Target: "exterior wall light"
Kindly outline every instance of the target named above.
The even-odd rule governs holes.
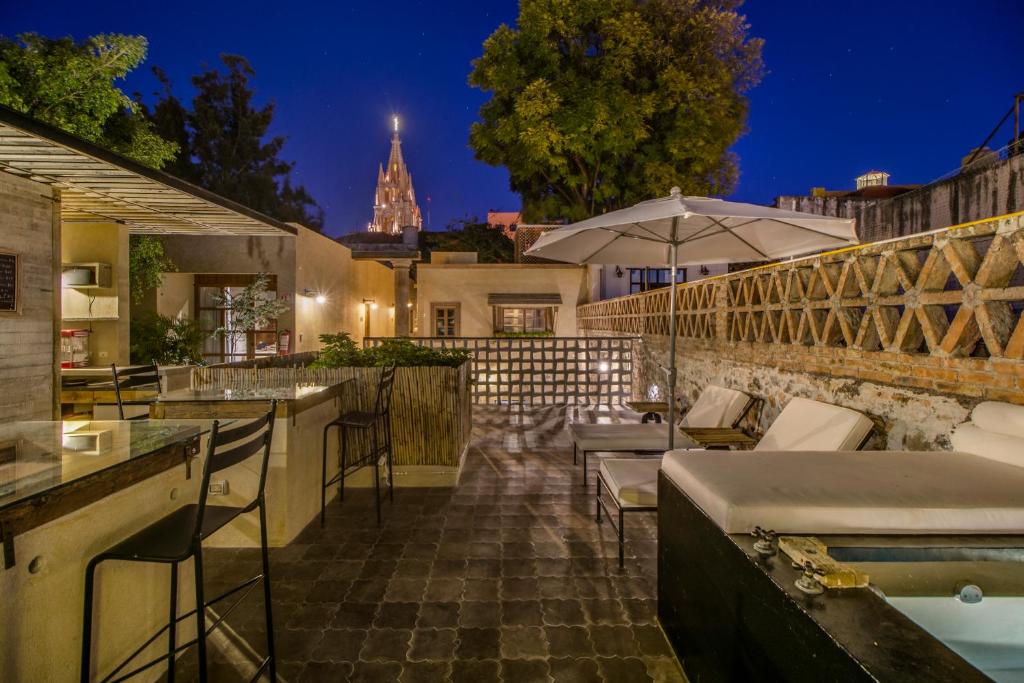
[[[321,292],[315,292],[308,288],[304,288],[303,293],[304,296],[313,298],[316,303],[320,305],[324,305],[327,301],[327,296]]]

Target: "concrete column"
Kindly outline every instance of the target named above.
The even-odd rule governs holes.
[[[412,263],[412,259],[397,259],[392,261],[395,281],[395,336],[410,336],[411,332],[409,303],[411,291],[410,268]]]

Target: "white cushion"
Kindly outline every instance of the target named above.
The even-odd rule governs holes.
[[[633,458],[629,459],[605,458],[600,462],[600,473],[621,508],[636,507],[651,507],[657,505],[657,484],[658,472],[661,466],[661,458]]]
[[[983,429],[973,423],[965,423],[956,427],[950,437],[954,449],[999,462],[1024,468],[1024,439]]]
[[[731,427],[740,417],[743,410],[750,401],[750,397],[742,392],[713,385],[708,385],[702,391],[697,400],[685,415],[680,424],[684,427],[703,428],[724,428]]]
[[[580,450],[591,451],[668,451],[668,425],[651,423],[643,424],[580,424],[574,423],[569,426],[575,443]],[[691,443],[691,440],[676,430],[676,443],[681,445]]]
[[[977,405],[971,415],[971,421],[983,430],[1020,438],[1024,438],[1024,406],[1020,406],[1001,402],[986,401]]]
[[[791,399],[753,450],[810,450],[815,451],[856,450],[873,427],[872,421],[860,413],[847,408],[798,397]]]
[[[812,452],[802,451],[768,452],[738,452],[716,456],[674,450],[663,457],[662,469],[697,505],[727,533],[745,533],[757,526],[791,534],[837,534],[1024,533],[1024,469],[959,452],[905,452],[883,451]]]

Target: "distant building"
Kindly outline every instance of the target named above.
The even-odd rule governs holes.
[[[399,125],[398,118],[395,117],[389,160],[386,169],[379,165],[377,185],[375,195],[373,219],[368,227],[368,231],[400,235],[404,226],[415,226],[418,230],[422,229],[421,211],[417,204],[411,176],[403,158],[398,129]]]
[[[515,211],[497,211],[489,210],[487,216],[487,224],[489,228],[499,229],[510,239],[514,239],[514,235],[518,225],[521,221],[521,212]]]

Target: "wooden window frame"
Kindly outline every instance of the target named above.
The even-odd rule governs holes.
[[[442,309],[454,309],[455,315],[455,333],[453,337],[461,337],[461,302],[431,302],[430,327],[431,337],[440,338],[452,338],[452,336],[437,334],[437,312]]]
[[[216,287],[221,289],[231,287],[246,287],[254,282],[257,274],[235,273],[218,274],[214,273],[196,273],[193,277],[193,318],[199,325],[201,320],[200,311],[220,310],[219,325],[224,326],[224,309],[200,306],[200,294],[203,287]],[[204,359],[214,363],[233,362],[243,360],[236,355],[229,356],[226,352],[226,348],[224,336],[220,335],[219,340],[220,354],[203,354]],[[255,330],[246,332],[246,349],[245,360],[255,359],[255,333],[279,333],[275,320],[275,330]],[[268,290],[277,294],[278,279],[276,274],[267,273]]]

